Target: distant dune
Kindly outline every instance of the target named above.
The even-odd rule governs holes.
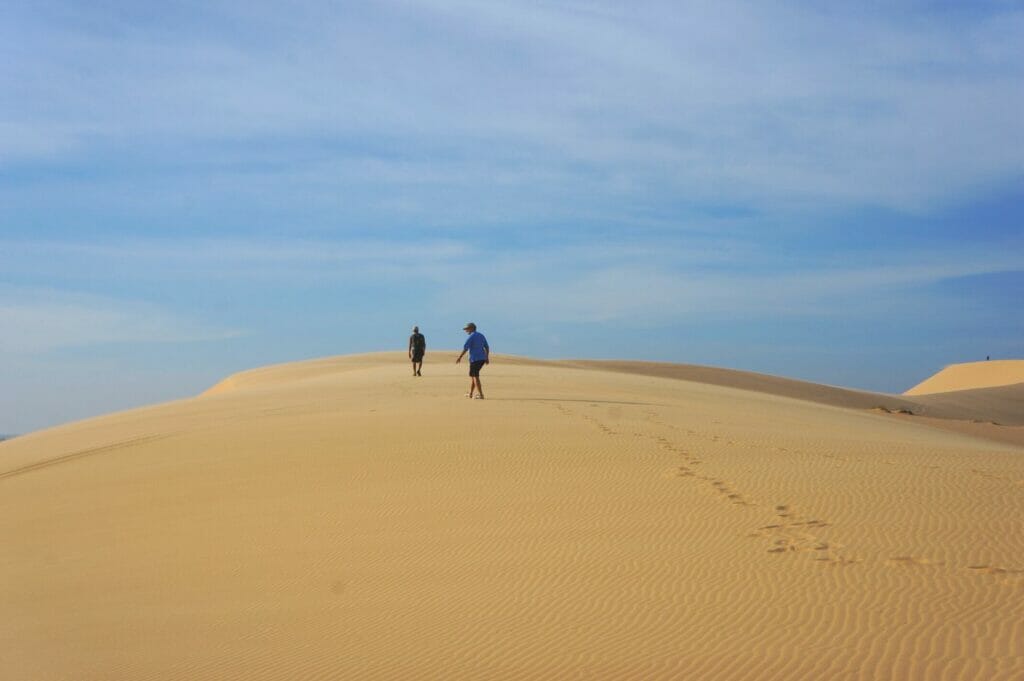
[[[904,395],[920,395],[1005,386],[1024,383],[1024,360],[994,360],[950,365],[904,393]]]
[[[642,362],[548,361],[499,356],[484,371],[485,401],[462,398],[469,381],[451,353],[428,353],[422,378],[413,378],[403,353],[348,356],[261,368],[231,376],[196,398],[137,409],[30,434],[0,444],[0,531],[5,550],[0,565],[0,679],[63,679],[674,679],[783,681],[792,679],[1018,681],[1024,677],[1024,487],[1024,387],[957,377],[953,391],[884,395],[724,369]]]

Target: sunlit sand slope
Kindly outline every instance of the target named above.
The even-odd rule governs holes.
[[[821,679],[1020,680],[1024,670],[1024,449],[871,412],[701,382],[499,358],[483,372],[487,400],[465,400],[465,366],[453,366],[454,355],[432,352],[418,380],[398,353],[340,358],[241,373],[200,397],[74,424],[0,443],[0,679],[697,679],[760,680]]]
[[[956,364],[947,367],[904,393],[908,396],[1002,386],[1024,383],[1024,360],[999,360]]]

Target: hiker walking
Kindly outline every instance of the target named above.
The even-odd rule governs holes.
[[[460,363],[468,351],[470,363],[469,375],[471,379],[471,387],[466,397],[473,398],[476,390],[476,399],[485,399],[480,380],[480,370],[484,365],[489,363],[489,357],[490,349],[486,337],[477,331],[476,323],[470,322],[463,329],[468,335],[462,352],[456,360],[456,364]]]
[[[421,369],[426,346],[424,335],[419,332],[418,326],[414,326],[412,330],[413,332],[409,339],[408,353],[412,364],[413,376],[421,376]]]

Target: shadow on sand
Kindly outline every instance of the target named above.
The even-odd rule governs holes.
[[[621,401],[594,399],[573,399],[551,398],[489,398],[488,396],[487,401],[516,401],[561,403],[565,402],[576,403],[601,404],[639,406],[665,406],[659,403]]]

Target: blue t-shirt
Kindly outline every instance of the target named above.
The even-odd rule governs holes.
[[[471,362],[479,361],[483,361],[487,359],[487,354],[485,350],[489,350],[489,345],[484,335],[475,331],[468,336],[463,349],[469,351],[469,358]]]

